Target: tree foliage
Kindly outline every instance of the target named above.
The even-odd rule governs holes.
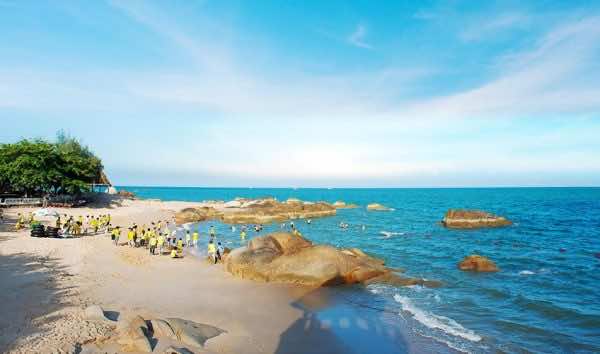
[[[89,190],[89,183],[93,183],[98,181],[103,168],[101,160],[92,153],[87,146],[82,145],[77,139],[71,137],[59,131],[56,142],[50,142],[39,139],[33,140],[24,139],[14,144],[0,144],[0,192],[12,192],[33,195],[49,194],[53,195],[60,194],[74,194]]]

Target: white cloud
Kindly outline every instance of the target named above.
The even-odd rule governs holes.
[[[372,46],[366,42],[367,30],[366,26],[363,24],[358,24],[356,28],[347,38],[347,42],[352,45],[361,48],[368,49],[372,49]]]
[[[531,22],[531,16],[519,13],[506,13],[492,18],[486,18],[475,22],[469,25],[459,33],[460,39],[466,42],[477,41],[496,35],[502,32],[522,28]]]

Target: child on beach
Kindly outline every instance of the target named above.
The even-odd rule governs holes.
[[[189,230],[187,230],[186,233],[186,247],[190,247],[191,245],[191,235]]]
[[[224,255],[224,249],[220,242],[218,242],[216,253],[218,260],[222,260],[222,256]]]

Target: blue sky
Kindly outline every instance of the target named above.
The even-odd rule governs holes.
[[[80,138],[102,157],[107,172],[115,184],[205,186],[395,186],[491,186],[600,185],[600,3],[591,1],[428,1],[418,2],[388,1],[36,1],[0,0],[0,142],[12,142],[24,137],[52,138],[60,128]]]

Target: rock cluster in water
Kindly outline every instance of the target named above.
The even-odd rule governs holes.
[[[340,249],[326,245],[315,245],[307,239],[290,233],[279,232],[272,234],[252,239],[247,246],[235,249],[225,258],[224,265],[226,270],[236,276],[246,279],[270,282],[290,283],[308,286],[326,286],[361,283],[365,284],[377,282],[399,285],[413,285],[418,284],[430,286],[437,286],[437,282],[429,282],[419,279],[408,279],[400,277],[384,265],[384,261],[367,255],[359,249]]]
[[[458,268],[464,271],[487,272],[495,272],[499,271],[499,270],[495,263],[487,258],[479,255],[471,255],[466,257],[458,264]]]
[[[175,215],[177,223],[197,222],[208,220],[218,220],[224,223],[233,224],[265,224],[275,222],[283,222],[291,219],[306,218],[315,218],[336,215],[336,209],[333,205],[323,202],[305,202],[295,199],[290,199],[284,202],[280,202],[274,199],[269,198],[256,200],[238,199],[230,202],[219,204],[219,209],[212,207],[187,208],[182,210]]]
[[[512,225],[512,222],[504,217],[494,215],[487,212],[475,210],[467,210],[450,209],[446,213],[442,221],[442,225],[449,228],[454,228],[467,229],[487,227],[500,227]]]

